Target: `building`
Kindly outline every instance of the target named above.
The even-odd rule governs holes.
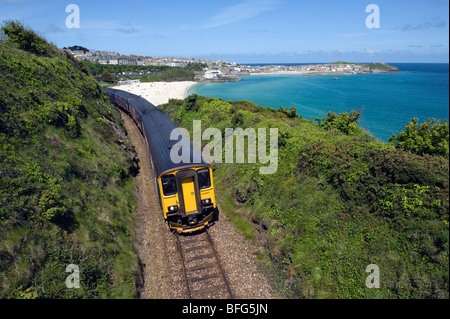
[[[120,81],[118,83],[119,85],[128,84],[140,83],[140,80],[138,79],[134,80],[130,80]]]
[[[204,78],[209,79],[218,78],[216,77],[222,76],[222,72],[219,70],[209,70],[205,72],[204,77]]]
[[[131,58],[127,56],[119,56],[118,59],[118,64],[121,65],[137,65],[137,63],[136,59]]]

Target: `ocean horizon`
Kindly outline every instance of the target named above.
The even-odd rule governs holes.
[[[307,119],[314,119],[326,115],[330,111],[337,113],[358,110],[362,112],[359,125],[376,138],[382,141],[387,142],[392,133],[398,134],[412,118],[417,117],[420,123],[424,122],[429,118],[448,120],[449,116],[449,63],[388,63],[399,68],[401,72],[393,73],[382,73],[347,75],[325,75],[311,76],[276,74],[243,76],[241,82],[200,83],[190,88],[188,93],[234,101],[241,100],[248,100],[260,105],[275,108],[283,107],[288,108],[295,107],[298,114]],[[289,63],[285,64],[253,63],[248,65],[303,65],[315,63]]]

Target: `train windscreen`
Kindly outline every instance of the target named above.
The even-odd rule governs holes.
[[[162,186],[164,195],[167,196],[175,195],[177,193],[177,189],[176,185],[175,176],[172,174],[168,175],[165,175],[161,177]]]
[[[200,169],[202,170],[198,170],[198,178],[199,188],[201,189],[205,189],[211,187],[211,182],[209,169]]]

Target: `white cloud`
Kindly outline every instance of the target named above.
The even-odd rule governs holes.
[[[224,8],[214,15],[206,20],[204,24],[199,26],[185,26],[182,28],[189,29],[205,29],[218,27],[222,26],[253,18],[261,14],[261,13],[274,10],[280,6],[280,0],[246,0],[239,4],[231,6]]]

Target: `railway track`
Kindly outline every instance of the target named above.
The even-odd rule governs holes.
[[[226,276],[217,254],[211,237],[206,229],[196,235],[182,235],[175,233],[178,251],[180,255],[188,297],[190,299],[203,298],[233,299],[233,295]]]

